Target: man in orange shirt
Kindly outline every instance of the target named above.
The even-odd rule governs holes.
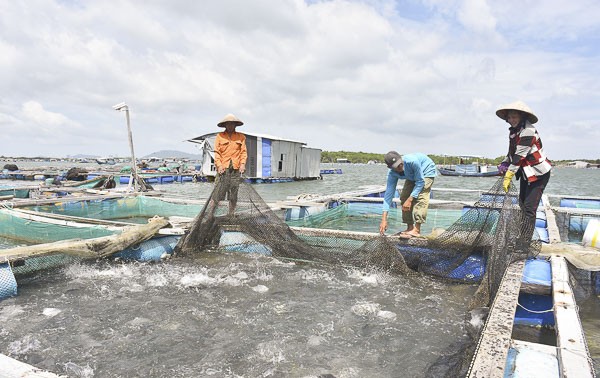
[[[217,196],[218,200],[224,200],[227,195],[229,202],[229,215],[233,215],[236,206],[239,186],[241,179],[241,175],[245,173],[245,169],[247,158],[246,138],[244,134],[235,131],[236,127],[243,125],[242,121],[232,114],[228,114],[217,125],[226,129],[219,133],[215,140],[214,151],[215,155],[214,159],[217,172],[216,182],[219,189]]]

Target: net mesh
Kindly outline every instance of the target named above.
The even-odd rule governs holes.
[[[249,184],[244,183],[239,175],[227,174],[220,177],[205,206],[192,223],[188,234],[181,238],[176,249],[177,253],[183,254],[205,250],[215,250],[256,252],[284,258],[363,267],[381,268],[399,273],[410,274],[401,254],[397,252],[395,245],[383,236],[367,240],[358,240],[351,238],[332,238],[324,234],[298,235],[269,207]]]
[[[182,237],[176,249],[176,253],[183,254],[209,250],[239,251],[263,253],[278,257],[321,262],[332,264],[374,268],[400,274],[413,275],[418,272],[433,275],[450,281],[471,282],[480,280],[484,270],[485,274],[471,307],[487,306],[498,288],[506,267],[512,262],[538,253],[541,247],[538,240],[532,240],[534,223],[524,218],[520,209],[516,190],[512,186],[507,194],[503,191],[501,178],[465,213],[444,232],[436,238],[404,241],[384,236],[356,237],[350,233],[339,232],[335,237],[324,230],[314,230],[309,233],[299,230],[293,230],[268,206],[251,186],[243,181],[239,174],[227,174],[219,177],[209,198],[202,210],[192,223],[188,233]]]

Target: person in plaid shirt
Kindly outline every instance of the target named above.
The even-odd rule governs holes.
[[[538,119],[531,109],[522,101],[517,101],[501,107],[496,112],[497,116],[509,123],[509,148],[506,156],[498,168],[500,172],[504,173],[503,188],[507,193],[514,175],[520,183],[519,202],[523,215],[522,238],[524,243],[529,243],[535,226],[536,212],[544,190],[549,180],[552,167],[551,163],[544,153],[540,136],[533,124],[537,123]]]

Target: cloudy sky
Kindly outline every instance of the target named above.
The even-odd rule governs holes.
[[[233,113],[246,123],[239,130],[303,141],[311,147],[332,151],[342,150],[384,153],[390,150],[436,154],[464,154],[496,157],[507,153],[507,124],[494,115],[498,106],[521,98],[539,117],[538,129],[550,159],[600,158],[600,3],[596,0],[362,0],[350,1],[256,0],[149,0],[127,1],[28,0],[0,1],[0,156],[128,155],[125,115],[111,108],[124,100],[130,107],[136,153],[139,157],[163,149],[197,152],[186,139],[219,130],[215,125],[226,113]]]

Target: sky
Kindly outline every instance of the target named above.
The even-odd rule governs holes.
[[[596,0],[358,0],[354,1],[252,0],[172,0],[102,1],[53,0],[1,1],[0,13],[0,156],[69,156],[81,154],[104,156],[128,156],[129,150],[125,113],[113,110],[112,106],[125,101],[129,107],[136,156],[144,156],[163,149],[199,153],[196,147],[186,139],[221,130],[215,125],[230,112],[245,122],[237,131],[270,135],[304,142],[310,147],[331,151],[358,151],[384,154],[388,151],[495,157],[507,154],[509,126],[495,115],[496,108],[519,99],[527,103],[540,120],[536,125],[549,159],[600,159],[600,2]]]

